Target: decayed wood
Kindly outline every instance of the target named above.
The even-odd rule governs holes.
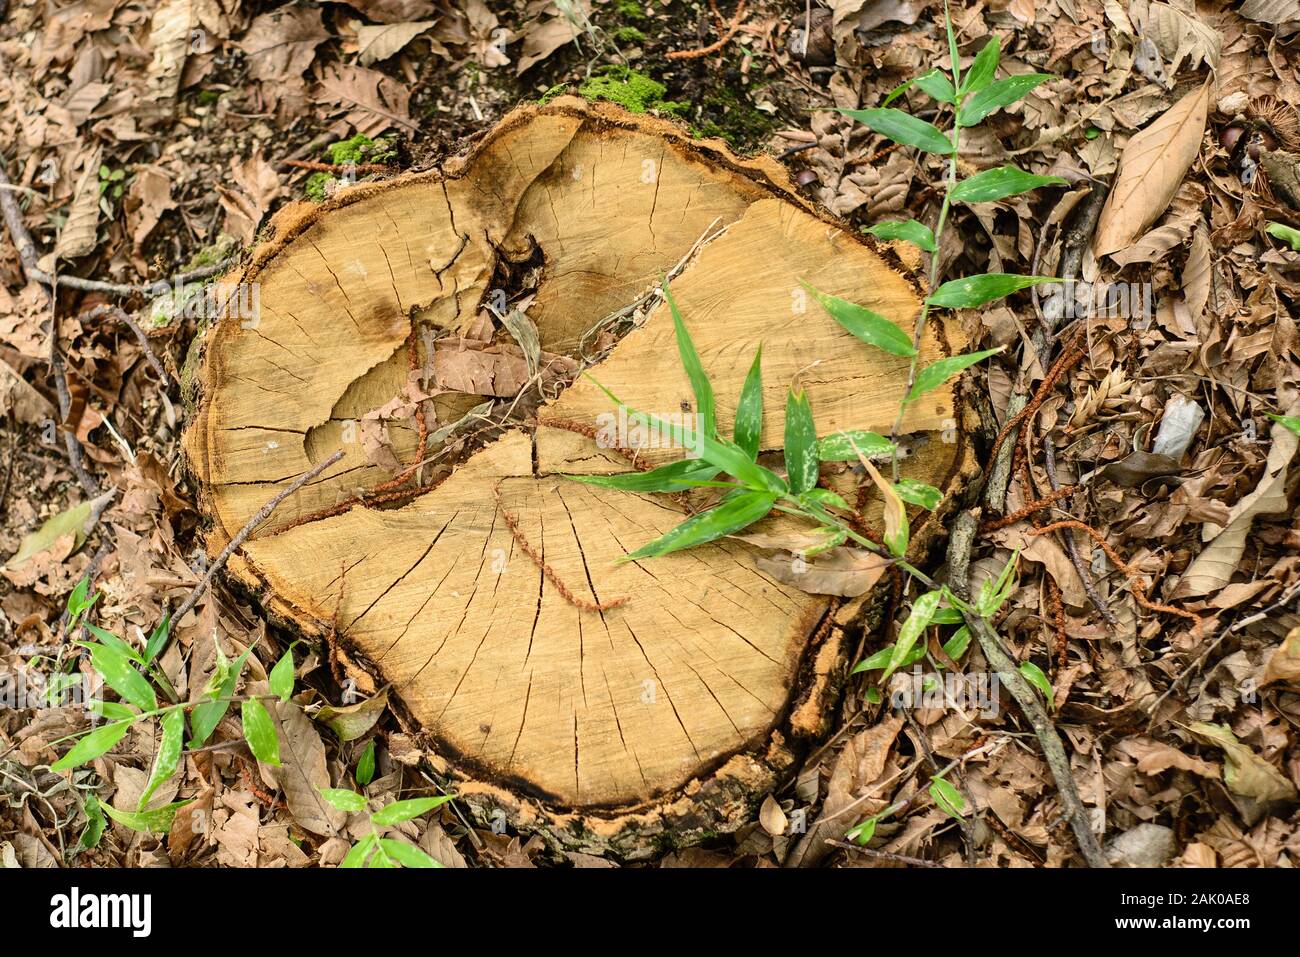
[[[323,206],[284,210],[233,282],[258,283],[261,316],[222,318],[206,336],[186,445],[211,525],[207,547],[216,554],[274,492],[342,447],[343,458],[287,499],[229,562],[231,576],[257,593],[268,610],[309,635],[328,636],[364,690],[390,685],[395,709],[470,805],[573,847],[635,855],[740,825],[791,765],[802,737],[819,734],[844,669],[844,631],[867,601],[841,606],[778,582],[755,567],[753,547],[732,539],[647,562],[614,561],[684,519],[680,504],[664,496],[635,496],[564,481],[558,474],[626,471],[628,461],[590,438],[609,401],[592,382],[556,374],[534,416],[495,430],[448,469],[433,442],[412,479],[433,486],[383,505],[357,498],[411,472],[369,460],[351,425],[422,379],[459,336],[482,335],[481,307],[504,261],[540,270],[529,308],[549,369],[590,346],[590,329],[648,292],[662,272],[681,267],[672,287],[717,392],[719,426],[729,432],[741,381],[759,343],[764,357],[765,449],[780,449],[785,391],[795,377],[807,389],[822,434],[845,428],[890,429],[907,365],[852,339],[804,293],[800,282],[866,304],[910,330],[919,294],[895,257],[807,208],[771,160],[740,161],[717,142],[695,142],[671,125],[566,97],[545,107],[520,109],[448,169],[350,188]],[[662,414],[690,410],[693,395],[677,354],[671,318],[661,303],[611,347],[591,372],[631,406]],[[965,466],[952,392],[945,387],[914,404],[905,423],[920,448],[904,471],[952,490]],[[493,396],[443,391],[421,405],[423,421],[389,429],[397,459],[415,461],[422,439]],[[927,362],[960,346],[955,330],[938,321],[922,349]],[[646,449],[649,463],[681,456],[681,450]]]

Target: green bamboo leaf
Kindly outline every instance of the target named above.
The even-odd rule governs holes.
[[[103,628],[86,622],[84,627],[103,644],[113,649],[130,661],[143,664],[143,660],[139,652],[122,638]],[[84,641],[77,642],[89,649],[92,643]]]
[[[376,834],[372,832],[364,836],[353,846],[340,864],[339,868],[359,868],[365,865],[367,857],[375,850],[378,839]]]
[[[276,766],[281,765],[279,742],[274,724],[264,704],[258,699],[253,698],[241,702],[241,713],[243,734],[255,758],[264,763]]]
[[[784,452],[790,490],[797,495],[806,492],[816,486],[819,475],[817,452],[817,437],[809,402],[805,391],[790,389],[787,400]]]
[[[645,472],[633,472],[610,475],[576,475],[566,474],[561,477],[581,483],[635,493],[672,493],[699,486],[703,482],[709,482],[718,475],[720,470],[696,459],[682,459]]]
[[[85,643],[90,652],[92,666],[121,698],[143,711],[151,711],[157,709],[157,700],[153,689],[145,678],[133,667],[129,658],[117,648],[97,643]]]
[[[733,431],[733,442],[752,459],[756,459],[760,447],[763,411],[763,404],[761,374],[761,360],[762,348],[760,344],[744,382],[737,406]]]
[[[120,811],[107,804],[102,805],[103,810],[114,820],[133,830],[141,832],[166,833],[171,829],[177,810],[192,802],[193,798],[173,802],[153,810],[134,812]]]
[[[705,436],[716,437],[715,400],[711,384],[703,368],[698,354],[665,279],[661,284],[674,323],[677,343],[682,364],[691,383],[696,402],[696,411],[700,416]]]
[[[947,0],[944,1],[944,14],[947,39],[954,85],[959,87],[961,83],[960,60],[957,40]]]
[[[716,507],[693,516],[662,536],[626,556],[622,561],[661,556],[683,549],[710,542],[740,530],[757,521],[769,513],[777,497],[774,493],[747,490],[730,498]]]
[[[417,818],[453,800],[453,796],[445,795],[436,797],[403,800],[389,804],[373,814],[371,818],[374,824],[382,826],[392,825]]]
[[[363,787],[367,785],[373,780],[376,762],[375,758],[376,750],[375,739],[372,738],[367,744],[358,761],[355,774],[356,782]]]
[[[771,471],[753,462],[741,448],[730,441],[698,434],[690,427],[629,408],[593,377],[588,376],[610,399],[625,409],[628,416],[643,424],[652,425],[683,447],[697,450],[702,460],[737,478],[740,482],[754,489],[765,489],[775,493],[786,491],[786,485]]]
[[[1278,415],[1270,412],[1265,412],[1267,416],[1298,435],[1300,435],[1300,417]]]
[[[1267,233],[1277,238],[1289,243],[1293,251],[1300,252],[1300,231],[1277,222],[1269,222],[1265,229]]]
[[[852,669],[851,674],[855,674],[867,671],[884,669],[889,667],[894,655],[896,644],[890,643],[859,663]],[[925,658],[926,650],[925,646],[916,646],[906,653],[898,667],[907,667]]]
[[[939,808],[954,818],[960,819],[965,808],[965,802],[957,788],[944,778],[934,777],[931,782],[929,794]]]
[[[916,81],[915,77],[905,81],[894,88],[884,99],[881,104],[882,107],[887,107],[911,87]]]
[[[866,125],[876,132],[903,145],[917,148],[927,152],[949,155],[953,153],[952,141],[933,125],[896,108],[872,108],[859,110],[838,109],[838,111]]]
[[[183,710],[178,707],[164,714],[160,721],[162,733],[157,753],[145,788],[138,802],[137,811],[144,811],[157,788],[173,776],[178,767],[181,754],[185,725]]]
[[[942,596],[941,591],[935,590],[923,594],[914,601],[911,612],[900,629],[890,661],[880,679],[882,683],[888,679],[893,672],[904,665],[906,659],[928,626]]]
[[[106,826],[106,820],[100,803],[94,793],[86,794],[83,810],[87,820],[86,826],[79,838],[78,843],[82,849],[89,850],[98,846]]]
[[[1012,293],[1038,284],[1061,282],[1059,278],[996,273],[977,275],[951,280],[942,284],[926,299],[930,305],[946,308],[972,308],[1004,297]]]
[[[1023,678],[1042,693],[1050,706],[1054,703],[1054,695],[1052,686],[1049,680],[1042,670],[1031,661],[1023,661],[1018,669]]]
[[[912,389],[905,402],[911,402],[927,392],[939,387],[950,378],[958,374],[968,367],[1002,351],[1002,346],[993,349],[941,359],[923,368],[919,373]]]
[[[828,313],[850,333],[864,342],[897,356],[909,357],[915,354],[911,337],[890,320],[867,308],[837,297],[821,293],[809,284],[801,280],[803,284],[818,300]]]
[[[406,868],[443,868],[441,864],[422,850],[410,844],[393,839],[381,838],[379,842],[381,848],[393,859]]]
[[[121,740],[135,717],[105,725],[90,732],[84,736],[60,759],[50,766],[52,771],[59,772],[72,769],[92,761],[107,752]]]
[[[1000,57],[1000,39],[995,33],[975,57],[962,82],[959,92],[963,98],[967,95],[979,92],[988,86],[993,80]]]
[[[337,808],[349,812],[359,812],[365,809],[367,801],[363,794],[344,789],[320,787],[319,792],[328,803]]]
[[[972,637],[969,628],[963,624],[943,645],[944,652],[954,661],[958,661],[968,648]]]
[[[874,836],[878,821],[878,817],[872,817],[851,829],[846,834],[846,839],[856,841],[860,846],[864,846],[868,845]]]
[[[205,701],[195,707],[190,716],[190,726],[191,734],[189,744],[191,748],[202,747],[226,713],[231,703],[227,700],[221,700],[232,696],[244,665],[251,651],[251,648],[244,651],[234,663],[225,665],[225,673],[219,676],[220,679],[209,695],[210,700]]]
[[[819,440],[818,453],[820,461],[857,461],[858,454],[854,446],[864,455],[870,458],[891,455],[894,451],[895,445],[879,433],[862,430],[852,430],[845,432],[836,432]]]
[[[162,620],[155,628],[147,640],[143,657],[146,664],[151,662],[164,650],[170,635],[170,614],[164,614]]]
[[[901,478],[894,486],[899,497],[908,503],[917,505],[932,511],[942,502],[942,492],[933,486],[908,478]]]
[[[271,693],[279,697],[281,701],[288,701],[293,694],[295,672],[293,656],[293,646],[291,645],[277,662],[268,676],[268,682]]]
[[[943,103],[950,104],[955,102],[956,96],[951,79],[937,68],[915,78],[915,85],[921,89],[936,101]]]
[[[1012,165],[1005,165],[978,173],[958,183],[949,193],[951,200],[956,202],[979,203],[997,200],[1016,195],[1047,185],[1062,185],[1068,182],[1061,177],[1030,174]]]
[[[964,127],[974,126],[990,114],[1019,100],[1036,87],[1047,80],[1054,78],[1049,74],[1029,74],[1008,77],[991,83],[970,97],[960,109],[960,124]]]
[[[918,221],[912,219],[904,221],[893,221],[876,224],[866,231],[870,234],[887,242],[899,239],[909,242],[925,251],[933,253],[938,249],[931,229]]]

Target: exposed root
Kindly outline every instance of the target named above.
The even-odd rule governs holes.
[[[1122,559],[1099,532],[1084,522],[1076,520],[1063,520],[1043,527],[1031,530],[1030,534],[1037,535],[1044,534],[1064,529],[1075,529],[1085,532],[1099,545],[1112,563],[1128,580],[1132,594],[1140,606],[1150,611],[1168,613],[1190,620],[1194,623],[1195,631],[1199,634],[1203,624],[1202,617],[1192,612],[1162,603],[1153,602],[1147,597],[1146,588],[1138,572]]]
[[[717,41],[704,47],[691,50],[668,52],[664,58],[671,60],[682,60],[697,59],[709,56],[721,50],[732,38],[743,24],[746,12],[747,0],[740,0],[732,19],[724,22],[715,0],[709,0],[715,26],[721,36]]]

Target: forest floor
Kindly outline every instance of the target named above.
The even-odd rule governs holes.
[[[25,692],[80,664],[63,628],[68,597],[85,577],[101,595],[92,621],[137,646],[202,577],[200,518],[180,451],[186,354],[198,325],[144,287],[227,261],[283,203],[331,194],[337,170],[303,168],[354,158],[402,169],[428,169],[463,148],[513,107],[566,89],[675,119],[696,134],[779,157],[807,198],[856,227],[907,217],[933,222],[943,168],[828,109],[876,106],[903,80],[949,63],[942,5],[926,0],[834,0],[832,5],[758,2],[370,0],[275,5],[244,0],[87,0],[65,4],[0,3],[0,145],[15,199],[44,271],[139,287],[141,292],[65,289],[53,308],[9,237],[0,243],[0,742],[0,864],[303,866],[334,864],[369,827],[361,814],[323,839],[243,748],[237,727],[218,728],[215,745],[188,754],[166,797],[197,798],[162,837],[112,822],[96,835],[86,796],[124,811],[141,795],[159,741],[140,729],[82,771],[49,771],[87,719],[82,707],[36,707]],[[974,347],[1007,346],[1003,355],[971,371],[966,389],[986,426],[976,440],[987,452],[1017,391],[1035,404],[1006,508],[1021,518],[980,536],[975,563],[999,569],[1019,547],[1018,586],[995,624],[1014,657],[1044,674],[1080,793],[1116,863],[1193,866],[1300,865],[1300,523],[1296,508],[1296,431],[1268,415],[1300,416],[1300,256],[1266,226],[1300,226],[1300,72],[1300,14],[1292,1],[996,0],[951,8],[963,62],[998,35],[1006,72],[1054,74],[1023,101],[963,136],[959,164],[967,172],[1007,163],[1067,179],[1069,186],[958,209],[938,253],[947,273],[1056,271],[1066,246],[1092,243],[1064,227],[1092,189],[1112,183],[1135,133],[1165,122],[1159,149],[1194,159],[1159,164],[1120,215],[1142,226],[1104,256],[1083,255],[1079,277],[1124,292],[1116,307],[1085,318],[1081,347],[1050,371],[1031,346],[1044,301],[1028,293],[961,315]],[[740,832],[662,856],[659,866],[1064,866],[1080,859],[1032,731],[1012,702],[988,709],[925,707],[895,715],[871,693],[878,671],[852,678],[831,738]],[[312,715],[296,747],[326,785],[344,787],[371,740],[377,743],[371,799],[440,793],[391,715],[374,708],[343,724],[329,710],[349,703],[321,649],[299,647],[299,700]],[[213,668],[207,634],[253,652],[268,672],[292,640],[246,601],[218,586],[177,627],[161,666],[177,690],[200,688]],[[451,804],[397,829],[446,866],[613,866],[613,862],[549,849],[541,839],[476,825]],[[927,790],[929,770],[947,765],[966,800],[964,825]],[[68,388],[62,403],[49,360],[52,314]],[[881,814],[868,844],[845,839],[856,823]],[[1031,528],[1067,518],[1082,525],[1038,537]],[[96,306],[121,306],[148,338],[147,352],[120,314]],[[1029,509],[1059,482],[1077,491]],[[974,650],[962,664],[971,675],[989,668]],[[84,474],[70,465],[69,446],[83,452]],[[888,640],[864,636],[864,659]]]

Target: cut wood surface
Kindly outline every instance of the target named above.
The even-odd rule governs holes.
[[[765,393],[764,450],[780,449],[785,392],[795,377],[807,389],[820,434],[859,427],[889,432],[908,365],[861,343],[826,315],[799,282],[869,306],[911,331],[919,292],[894,255],[809,209],[772,160],[738,160],[717,142],[696,142],[671,125],[567,97],[543,107],[516,110],[466,156],[439,170],[350,188],[318,208],[299,203],[283,211],[233,281],[257,285],[260,315],[223,317],[207,334],[193,384],[197,400],[185,441],[211,525],[207,544],[215,554],[277,490],[341,447],[344,458],[281,505],[228,567],[277,616],[309,635],[326,636],[363,691],[389,687],[395,710],[460,793],[485,816],[502,809],[512,821],[567,845],[638,856],[655,844],[737,827],[788,768],[801,739],[820,733],[847,655],[843,627],[857,612],[779,582],[755,565],[758,547],[732,539],[654,560],[616,564],[617,559],[682,521],[687,503],[566,482],[559,474],[628,471],[628,460],[591,437],[613,405],[592,381],[573,375],[581,365],[630,406],[664,415],[693,409],[666,306],[646,296],[665,272],[717,393],[719,429],[728,435],[742,379],[761,342]],[[917,451],[904,473],[949,489],[961,469],[953,391],[943,387],[913,404],[903,425]],[[535,325],[541,352],[530,356],[487,308],[499,289],[532,295],[524,311]],[[936,319],[923,345],[923,362],[960,349],[956,330]],[[646,462],[681,457],[667,448],[643,450]]]

